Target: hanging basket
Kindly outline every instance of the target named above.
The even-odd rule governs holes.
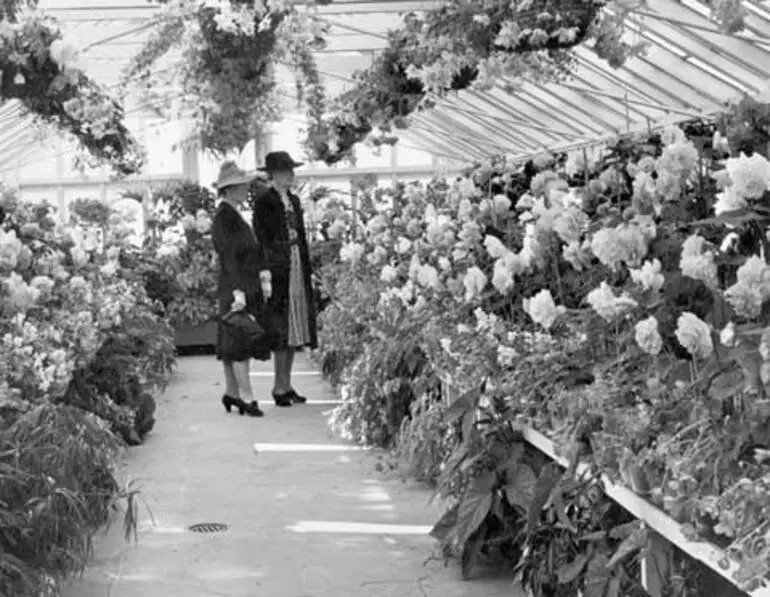
[[[513,53],[525,53],[546,50],[564,50],[579,45],[586,37],[592,24],[605,4],[605,0],[520,0],[519,5],[527,4],[526,8],[519,10],[512,8],[509,19],[517,25],[519,33],[514,43],[506,46],[507,50]]]

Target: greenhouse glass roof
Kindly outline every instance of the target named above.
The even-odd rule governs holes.
[[[615,70],[586,47],[576,49],[578,64],[575,74],[568,82],[538,85],[501,80],[489,91],[466,90],[440,101],[438,107],[417,116],[411,129],[412,138],[428,151],[432,146],[459,159],[478,159],[501,153],[521,159],[547,151],[561,150],[599,143],[624,133],[644,130],[661,124],[687,120],[717,113],[725,103],[746,93],[756,95],[764,92],[770,83],[770,2],[747,0],[746,5],[750,13],[745,32],[732,35],[721,32],[709,18],[707,6],[693,0],[646,0],[645,6],[630,17],[627,41],[649,43],[647,54],[630,60],[621,68]]]
[[[707,5],[699,0],[648,0],[629,18],[628,42],[648,42],[648,52],[616,70],[595,56],[589,47],[577,48],[578,69],[568,82],[539,85],[502,80],[490,91],[466,90],[440,101],[436,109],[418,114],[406,134],[410,142],[435,155],[467,162],[502,153],[522,159],[539,153],[599,143],[624,133],[712,114],[743,93],[762,94],[770,81],[770,0],[743,0],[750,13],[745,32],[733,35],[722,33],[709,18]],[[75,39],[85,52],[89,75],[110,88],[130,56],[141,47],[158,6],[136,0],[40,0],[39,7],[61,20],[66,39]],[[335,95],[351,84],[353,71],[367,67],[375,53],[385,47],[387,30],[399,27],[402,13],[426,11],[439,5],[441,0],[340,0],[318,8],[318,16],[330,25],[327,48],[318,54],[319,65],[330,94]],[[17,160],[20,153],[33,151],[40,141],[39,130],[21,115],[18,105],[13,102],[0,106],[0,166]],[[142,109],[142,105],[128,109],[129,114]]]

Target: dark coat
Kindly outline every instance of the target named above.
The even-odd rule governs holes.
[[[220,271],[217,290],[218,302],[218,314],[220,318],[229,312],[234,299],[233,292],[237,289],[243,291],[246,297],[246,311],[256,316],[261,325],[270,331],[268,307],[264,303],[258,271],[267,269],[264,263],[264,254],[253,232],[240,214],[229,204],[222,202],[218,207],[212,223],[211,231],[213,244],[218,256]],[[253,358],[265,361],[270,358],[271,333],[268,333],[263,340],[254,347]],[[220,324],[217,346],[217,356],[221,358],[221,335],[223,330]]]
[[[259,185],[253,187],[253,228],[262,247],[265,262],[271,271],[273,283],[273,297],[270,302],[275,316],[276,349],[286,348],[286,341],[288,333],[290,258],[291,247],[286,220],[286,210],[280,195],[274,188]],[[316,309],[313,290],[309,251],[303,212],[299,198],[295,195],[288,194],[298,219],[297,228],[299,248],[309,316],[309,324],[311,340],[307,346],[311,348],[317,348]]]

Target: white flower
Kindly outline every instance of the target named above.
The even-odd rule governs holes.
[[[512,270],[507,265],[504,259],[497,259],[495,262],[493,271],[492,284],[499,293],[504,294],[508,293],[514,287],[514,278]]]
[[[730,321],[720,333],[720,340],[721,344],[727,347],[731,347],[735,346],[736,336],[735,324]]]
[[[637,343],[644,352],[652,356],[659,354],[663,347],[662,339],[659,332],[657,319],[652,315],[646,319],[639,321],[635,327],[635,338]]]
[[[676,336],[679,342],[693,357],[704,359],[710,356],[713,351],[713,345],[709,326],[703,321],[691,312],[683,312],[679,318],[677,324]]]
[[[466,301],[470,301],[479,296],[486,286],[488,281],[486,275],[476,266],[472,266],[466,273],[464,277],[463,282],[466,292]]]
[[[344,245],[340,250],[340,259],[344,262],[349,262],[352,264],[358,262],[363,256],[365,252],[365,248],[361,243],[351,242]]]
[[[387,264],[382,269],[380,277],[381,280],[387,283],[391,283],[397,278],[398,274],[396,268],[391,265]]]
[[[101,274],[107,277],[113,277],[117,273],[118,269],[118,262],[110,260],[105,263],[105,264],[101,266],[100,270]]]
[[[329,238],[334,239],[338,239],[344,234],[346,230],[346,226],[345,222],[339,219],[337,219],[328,227],[327,232]]]
[[[531,317],[534,322],[540,325],[546,330],[550,330],[558,316],[566,312],[566,309],[562,306],[557,307],[551,294],[548,289],[544,289],[529,299],[524,299],[523,304],[524,311]]]
[[[417,274],[417,280],[422,286],[435,289],[439,287],[439,275],[437,270],[433,266],[425,264],[419,267]]]
[[[641,269],[631,269],[630,273],[633,281],[641,285],[646,290],[651,290],[658,293],[662,288],[665,280],[661,272],[661,263],[657,258],[652,261],[645,261]]]
[[[498,259],[503,257],[511,251],[504,245],[500,239],[491,235],[487,235],[484,240],[484,245],[489,255],[494,259]]]
[[[725,161],[725,167],[731,182],[734,191],[739,197],[747,199],[756,199],[762,197],[767,189],[770,182],[770,162],[757,151],[749,158],[743,153],[737,158],[730,158]]]
[[[737,193],[735,186],[730,186],[725,188],[722,192],[716,195],[717,200],[714,206],[714,212],[717,216],[723,213],[737,211],[747,207],[747,201]]]
[[[626,314],[632,309],[636,307],[637,303],[626,294],[616,297],[612,290],[606,282],[602,282],[600,286],[591,291],[587,296],[586,299],[590,306],[604,319],[608,322]]]
[[[410,251],[412,244],[410,240],[404,237],[399,237],[396,246],[396,251],[400,254],[404,254]]]
[[[493,199],[495,212],[499,214],[508,212],[511,207],[511,202],[509,198],[502,194],[496,195]]]

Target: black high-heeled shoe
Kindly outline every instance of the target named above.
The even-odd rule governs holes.
[[[234,398],[226,394],[223,396],[221,401],[227,413],[231,412],[233,406],[239,406],[239,399]]]
[[[291,401],[296,404],[304,404],[307,402],[307,398],[303,396],[298,394],[296,391],[292,390],[289,393]]]
[[[291,407],[293,404],[291,392],[287,392],[282,394],[277,394],[273,392],[272,396],[277,407]]]
[[[245,403],[245,402],[241,400],[238,406],[239,410],[239,414],[242,416],[245,414],[255,417],[263,417],[264,413],[259,407],[257,402],[253,401],[249,403]]]

